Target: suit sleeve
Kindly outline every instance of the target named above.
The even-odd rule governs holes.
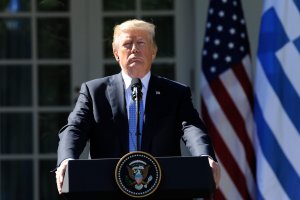
[[[191,92],[189,88],[185,88],[184,92],[183,90],[182,100],[180,104],[180,117],[182,125],[183,134],[182,138],[186,146],[190,152],[194,156],[211,156],[216,162],[216,159],[211,140],[207,132],[207,129],[200,117],[199,114],[193,105],[191,96]]]
[[[57,162],[58,167],[62,161],[68,158],[77,159],[82,152],[86,144],[88,138],[88,134],[90,131],[93,121],[93,112],[92,103],[88,89],[87,85],[85,83],[81,85],[81,89],[75,106],[73,110],[70,114],[68,118],[68,122],[59,132],[59,143],[57,153],[58,155]]]

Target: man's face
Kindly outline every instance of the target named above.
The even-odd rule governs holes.
[[[156,49],[153,44],[149,33],[144,30],[136,30],[132,29],[128,30],[122,32],[119,37],[117,41],[116,49],[114,51],[114,56],[118,61],[123,71],[131,77],[134,78],[142,78],[150,71],[152,62],[156,55]]]

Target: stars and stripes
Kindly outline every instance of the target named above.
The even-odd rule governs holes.
[[[293,0],[277,1],[265,0],[261,25],[256,71],[255,92],[255,117],[257,128],[257,141],[256,145],[257,155],[257,176],[258,192],[257,199],[278,199],[282,200],[289,199],[300,199],[300,158],[299,154],[300,150],[300,81],[299,77],[300,71],[300,0]]]
[[[220,187],[216,194],[216,199],[255,199],[255,158],[253,133],[254,129],[253,114],[253,100],[251,78],[251,66],[249,44],[240,0],[212,0],[209,5],[208,14],[202,59],[201,88],[202,112],[202,116],[207,126],[212,139],[221,168],[222,177]]]

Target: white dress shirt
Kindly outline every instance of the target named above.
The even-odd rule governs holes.
[[[128,117],[129,119],[129,104],[130,100],[132,97],[132,92],[130,87],[132,78],[130,77],[122,71],[121,73],[125,84],[125,88],[126,104],[127,111]],[[148,88],[149,82],[151,74],[150,70],[141,80],[142,84],[142,94],[143,106],[145,110],[146,101],[146,99]]]

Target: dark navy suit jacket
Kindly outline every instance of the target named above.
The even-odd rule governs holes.
[[[82,84],[79,96],[74,110],[70,113],[67,124],[60,130],[59,134],[60,140],[58,150],[58,166],[65,158],[72,158],[77,159],[83,150],[87,141],[90,140],[90,154],[91,158],[119,158],[128,152],[129,147],[128,136],[128,121],[125,97],[124,84],[121,73],[115,75],[90,81]],[[180,139],[182,138],[192,155],[197,156],[204,155],[208,155],[215,159],[214,152],[205,126],[199,117],[198,113],[194,108],[192,102],[190,89],[188,87],[178,83],[152,74],[149,83],[145,106],[144,121],[142,135],[141,150],[149,153],[155,156],[181,156]]]

